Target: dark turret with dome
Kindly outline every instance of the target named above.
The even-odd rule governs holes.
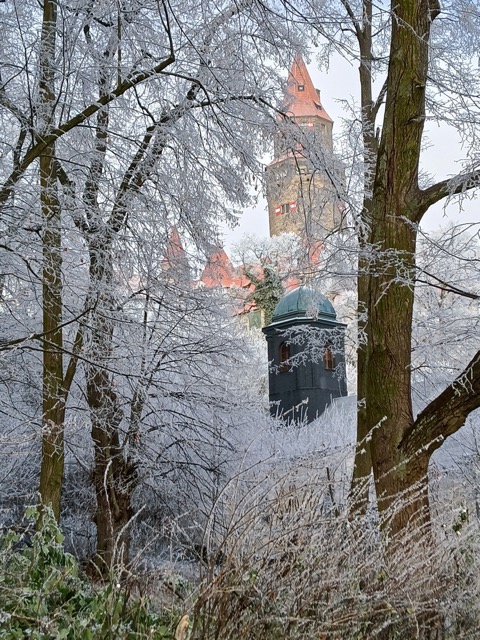
[[[272,415],[278,415],[290,420],[306,419],[311,421],[321,414],[334,398],[347,395],[345,371],[344,337],[345,325],[337,321],[335,309],[329,300],[319,292],[305,286],[300,286],[283,296],[276,306],[272,318],[272,323],[263,329],[268,345],[268,356],[270,364],[269,381],[269,395]]]

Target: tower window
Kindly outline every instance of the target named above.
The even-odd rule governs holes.
[[[327,346],[325,350],[324,357],[324,366],[325,370],[333,370],[335,367],[335,359],[334,354],[331,347]]]
[[[291,366],[288,362],[290,355],[290,346],[285,342],[281,342],[279,349],[279,362],[278,373],[282,373],[290,371]]]
[[[276,216],[278,216],[286,214],[292,212],[296,212],[297,208],[297,204],[294,200],[293,202],[285,203],[275,206],[275,210],[274,211]]]
[[[299,84],[297,85],[298,91],[304,91],[304,86],[303,84]]]

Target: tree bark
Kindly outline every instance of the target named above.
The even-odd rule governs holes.
[[[111,362],[113,333],[114,329],[112,288],[113,260],[111,242],[108,235],[98,231],[98,236],[90,237],[90,281],[92,290],[96,292],[97,303],[91,319],[91,355],[87,369],[87,399],[90,411],[91,429],[94,451],[94,464],[93,477],[97,503],[94,519],[97,529],[97,566],[104,576],[114,567],[125,567],[129,561],[130,532],[128,524],[133,514],[131,499],[136,480],[135,465],[125,456],[125,443],[120,442],[119,428],[123,415],[114,387],[114,382],[108,370]]]
[[[479,350],[461,374],[436,398],[419,414],[411,427],[407,429],[400,444],[401,451],[408,457],[414,455],[421,450],[426,451],[430,455],[443,444],[445,438],[457,432],[464,423],[469,414],[480,407],[480,352]]]
[[[346,5],[355,30],[360,51],[360,64],[359,68],[362,117],[362,130],[365,168],[364,179],[364,192],[362,212],[358,225],[359,256],[358,263],[357,290],[358,299],[357,308],[358,336],[357,359],[357,428],[356,445],[350,493],[351,510],[355,514],[364,514],[368,504],[372,463],[370,443],[370,430],[366,409],[367,392],[368,344],[365,339],[368,319],[369,279],[368,277],[369,263],[368,249],[371,230],[371,224],[373,180],[375,167],[374,162],[377,152],[377,140],[375,134],[375,118],[378,108],[373,101],[372,80],[372,13],[373,9],[371,0],[365,0],[363,4],[362,22],[358,23],[348,4]],[[378,99],[382,101],[382,94]]]
[[[55,146],[53,142],[46,146],[40,158],[40,199],[43,218],[43,329],[45,336],[43,342],[43,395],[42,450],[39,490],[42,504],[51,506],[57,520],[59,520],[64,466],[64,427],[65,407],[63,383],[62,293],[61,213],[58,195],[55,166]],[[45,0],[42,26],[40,60],[39,99],[38,115],[42,134],[47,134],[52,125],[55,106],[55,50],[57,13],[55,0]]]
[[[392,29],[384,121],[377,157],[372,196],[369,245],[371,257],[368,278],[367,309],[367,364],[365,378],[367,404],[366,411],[368,429],[372,430],[371,451],[377,501],[384,525],[393,536],[409,527],[415,521],[420,525],[429,521],[427,473],[429,456],[424,453],[406,458],[400,446],[403,437],[414,425],[411,396],[411,331],[413,314],[417,225],[412,223],[418,214],[418,168],[425,117],[425,92],[428,64],[428,44],[431,22],[430,3],[426,0],[405,0],[392,3]]]

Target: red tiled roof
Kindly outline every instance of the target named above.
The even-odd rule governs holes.
[[[161,263],[163,269],[177,268],[181,266],[188,266],[188,259],[185,251],[183,247],[177,227],[173,226],[171,229],[169,237],[166,244],[164,256]]]
[[[320,97],[315,88],[303,59],[298,53],[294,59],[288,79],[286,101],[286,113],[292,117],[306,117],[317,116],[329,122],[333,122],[321,104]]]

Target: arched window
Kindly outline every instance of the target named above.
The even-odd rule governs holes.
[[[334,354],[331,347],[327,346],[325,350],[324,357],[324,366],[325,370],[333,370],[335,367],[335,359]]]
[[[279,347],[279,365],[278,369],[279,373],[288,372],[292,366],[288,362],[290,355],[290,347],[286,342],[282,342]]]

